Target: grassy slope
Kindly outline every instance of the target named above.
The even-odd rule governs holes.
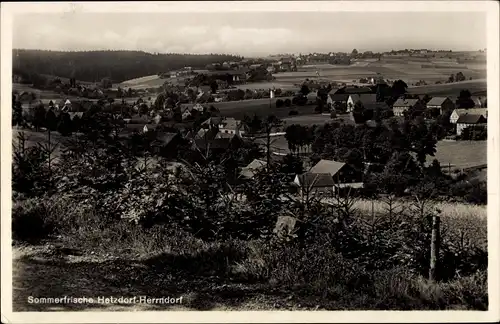
[[[220,244],[203,242],[190,237],[173,238],[165,235],[153,236],[127,226],[103,230],[85,237],[87,244],[82,245],[78,236],[35,246],[13,246],[13,311],[63,311],[94,310],[108,311],[125,310],[129,311],[178,310],[320,310],[376,309],[387,306],[382,303],[404,297],[396,305],[406,305],[413,303],[406,298],[414,299],[412,308],[423,309],[430,306],[427,302],[435,303],[446,291],[454,297],[462,293],[471,294],[470,287],[481,290],[478,286],[463,286],[469,279],[439,284],[432,286],[421,278],[416,278],[403,273],[387,273],[379,278],[373,292],[377,294],[371,301],[362,292],[355,290],[342,291],[342,285],[338,285],[338,296],[323,298],[300,295],[300,291],[274,285],[272,280],[256,282],[238,279],[238,274],[258,271],[260,265],[266,266],[267,260],[257,246],[247,243],[251,253],[243,259],[220,249]],[[441,210],[447,237],[465,234],[467,238],[484,247],[486,243],[486,206],[441,203],[435,206]],[[135,304],[128,305],[78,304],[55,305],[45,304],[28,304],[27,296],[53,297],[70,296],[80,297],[115,296],[133,297],[143,295],[154,297],[184,297],[182,305],[157,305]],[[354,206],[365,215],[371,215],[371,201],[361,200]],[[467,303],[460,299],[452,298],[453,302],[445,302],[446,307],[465,309]],[[374,202],[375,213],[383,212],[386,207],[379,201]],[[219,264],[220,253],[225,253],[224,265]],[[76,249],[65,253],[61,248]],[[212,272],[221,273],[227,271],[226,275],[216,275]],[[416,294],[409,285],[418,289]],[[122,238],[115,244],[117,235]],[[282,277],[292,274],[283,272]],[[284,267],[285,271],[296,271]]]

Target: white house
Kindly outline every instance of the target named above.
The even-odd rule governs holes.
[[[450,123],[455,124],[456,124],[460,116],[469,114],[470,115],[481,115],[487,118],[487,108],[473,108],[469,109],[455,109],[450,116]]]

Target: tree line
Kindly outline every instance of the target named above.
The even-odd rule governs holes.
[[[215,63],[222,63],[228,61],[240,61],[244,58],[239,56],[222,54],[205,54],[201,55],[189,54],[153,54],[141,51],[82,51],[72,52],[37,50],[13,49],[13,67],[14,73],[22,73],[26,75],[37,74],[53,75],[66,78],[74,78],[81,81],[94,82],[100,81],[104,78],[109,78],[114,82],[120,82],[147,75],[159,74],[166,71],[180,69],[187,66],[202,69],[208,64]]]

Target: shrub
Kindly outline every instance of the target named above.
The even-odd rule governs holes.
[[[283,107],[284,103],[284,102],[282,99],[278,99],[276,102],[276,108],[280,108]]]

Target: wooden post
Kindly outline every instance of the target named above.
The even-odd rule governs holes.
[[[437,260],[439,256],[440,238],[440,217],[435,215],[434,215],[432,219],[432,227],[431,244],[431,248],[429,276],[429,280],[435,281],[436,277]]]

